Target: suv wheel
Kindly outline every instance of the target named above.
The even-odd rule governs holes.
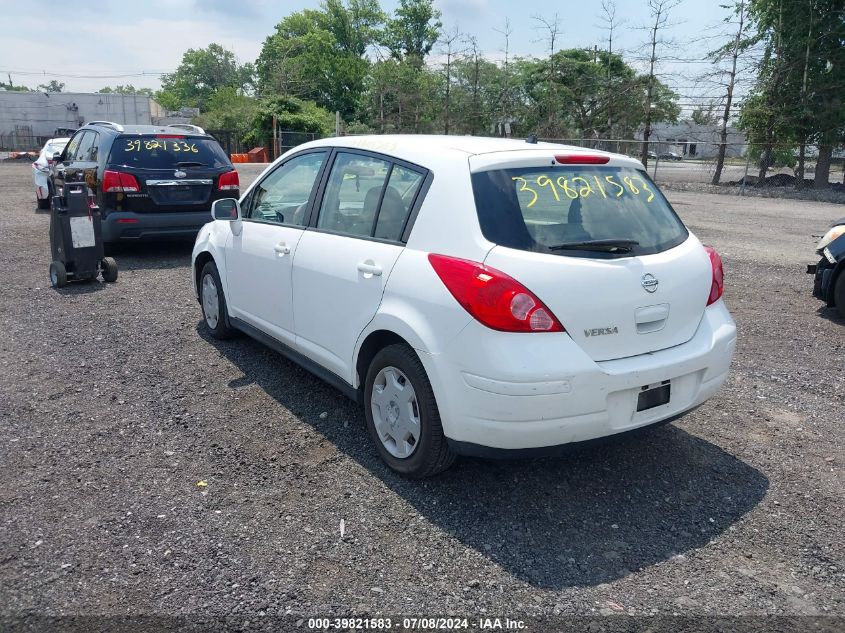
[[[455,461],[455,455],[449,448],[443,432],[439,413],[432,389],[422,364],[413,349],[405,345],[396,344],[386,347],[377,353],[367,372],[364,397],[366,424],[381,457],[392,469],[405,476],[416,478],[428,477],[447,469]]]
[[[235,331],[228,325],[226,316],[227,312],[226,304],[218,271],[215,263],[210,261],[203,267],[200,277],[200,297],[204,321],[212,336],[218,339],[230,338]]]

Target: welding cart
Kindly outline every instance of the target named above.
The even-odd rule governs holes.
[[[112,257],[105,257],[101,233],[101,215],[98,207],[89,204],[89,198],[86,184],[65,186],[65,196],[53,195],[50,222],[50,242],[53,261],[50,265],[50,280],[53,287],[63,287],[70,281],[92,280],[100,274],[105,282],[114,282],[118,278],[118,266]]]

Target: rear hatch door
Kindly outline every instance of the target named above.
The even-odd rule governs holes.
[[[232,165],[216,141],[208,137],[196,137],[176,135],[128,135],[116,138],[111,152],[107,169],[116,170],[133,176],[138,182],[139,191],[114,194],[117,205],[121,210],[145,213],[207,211],[214,200],[226,197],[237,197],[237,191],[220,191],[219,186],[220,175],[233,170]]]
[[[703,315],[713,278],[709,258],[696,238],[690,235],[658,189],[642,170],[624,161],[617,164],[559,164],[547,156],[540,161],[527,161],[498,168],[496,161],[480,162],[472,176],[477,208],[484,236],[496,243],[484,263],[509,274],[538,296],[554,313],[577,344],[595,361],[629,357],[683,344],[693,336]]]

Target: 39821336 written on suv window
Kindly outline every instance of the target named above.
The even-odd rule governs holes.
[[[580,165],[516,168],[484,171],[472,174],[473,191],[482,232],[487,239],[499,245],[522,250],[568,256],[595,256],[595,252],[560,249],[561,244],[602,240],[624,240],[632,242],[627,253],[642,255],[660,252],[681,244],[688,237],[688,232],[665,198],[645,172],[627,167]]]
[[[226,154],[214,139],[202,137],[181,137],[168,135],[160,137],[150,136],[121,136],[116,138],[112,146],[109,161],[112,165],[123,165],[133,167],[155,169],[172,169],[181,164],[218,168],[228,166],[229,162]]]

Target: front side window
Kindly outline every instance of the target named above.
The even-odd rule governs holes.
[[[372,236],[377,212],[387,180],[390,174],[391,162],[368,156],[343,152],[339,152],[334,162],[320,210],[317,223],[318,228],[346,234],[367,237]]]
[[[319,173],[326,156],[326,152],[314,152],[292,158],[276,169],[260,182],[251,192],[246,217],[260,221],[299,226],[304,226],[307,220],[306,215],[309,201]]]
[[[628,254],[642,255],[660,252],[678,245],[687,238],[688,232],[660,191],[644,171],[626,167],[582,165],[555,166],[550,167],[515,168],[477,172],[471,176],[477,211],[484,236],[496,244],[517,249],[568,256],[609,257]]]

